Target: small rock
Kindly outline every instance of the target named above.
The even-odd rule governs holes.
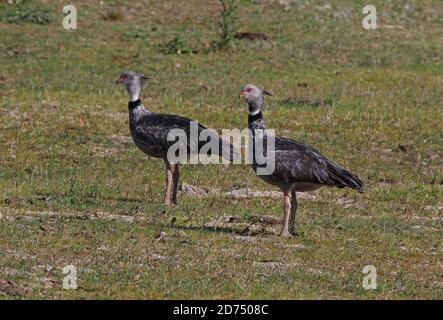
[[[160,241],[164,240],[164,239],[166,236],[167,235],[166,232],[162,231],[158,234],[157,234],[155,239],[156,241]]]
[[[97,247],[97,250],[100,251],[109,251],[110,247],[109,249],[109,246],[105,245],[99,245],[101,246]]]

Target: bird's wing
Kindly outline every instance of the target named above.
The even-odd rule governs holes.
[[[277,136],[275,139],[275,149],[278,150],[307,150],[308,152],[312,152],[316,154],[321,155],[319,151],[312,147],[306,145],[301,142],[289,138]]]
[[[358,177],[339,165],[334,163],[323,156],[316,150],[304,144],[298,143],[298,145],[293,144],[291,150],[276,150],[275,155],[275,174],[283,177],[292,183],[300,182],[327,185],[339,187],[349,187],[363,193],[363,183]]]
[[[143,143],[160,146],[165,152],[174,144],[175,144],[178,138],[174,139],[175,135],[171,130],[178,129],[187,136],[185,140],[187,151],[193,154],[198,153],[205,144],[213,141],[219,148],[218,152],[214,152],[218,155],[226,156],[228,159],[232,158],[235,151],[231,144],[223,141],[215,131],[210,129],[208,137],[204,141],[200,141],[199,137],[204,130],[208,130],[209,129],[195,121],[181,116],[165,114],[151,114],[142,118],[137,122],[135,130],[136,130]],[[190,134],[196,132],[195,137]],[[169,141],[168,139],[168,134],[171,134]]]

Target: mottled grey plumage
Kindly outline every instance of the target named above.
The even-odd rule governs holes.
[[[168,141],[168,133],[174,129],[182,129],[186,134],[186,144],[188,155],[197,154],[206,141],[198,141],[198,135],[196,141],[192,141],[190,132],[192,120],[181,116],[155,113],[146,109],[140,99],[140,93],[143,82],[148,78],[142,74],[129,71],[123,71],[117,81],[117,84],[123,84],[127,89],[130,99],[128,106],[129,114],[129,125],[131,134],[137,147],[146,154],[152,157],[162,159],[166,167],[166,182],[165,203],[169,205],[176,202],[176,195],[178,187],[179,177],[179,163],[175,164],[175,171],[172,173],[171,165],[167,158],[168,148],[173,145],[176,141]],[[215,132],[208,140],[215,139],[220,148],[216,155],[221,155],[232,161],[236,154],[232,145],[224,142]],[[198,133],[207,128],[199,124],[197,128]],[[173,187],[173,193],[171,194],[171,187]]]
[[[180,129],[186,133],[186,146],[188,155],[197,154],[207,141],[195,141],[191,139],[191,120],[187,118],[175,115],[148,113],[142,115],[135,119],[134,111],[130,111],[130,130],[135,143],[142,151],[152,157],[161,158],[165,158],[169,149],[176,141],[167,141],[168,134],[171,130]],[[223,145],[223,140],[214,132],[213,139],[216,139],[220,152],[215,155],[220,155],[224,154],[228,160],[233,160],[233,146],[229,144]],[[197,129],[198,136],[207,127],[198,124]]]
[[[339,165],[329,160],[325,157],[317,150],[309,146],[297,141],[288,138],[275,136],[275,169],[272,174],[258,176],[266,182],[277,186],[282,190],[285,195],[285,204],[290,192],[293,198],[292,205],[297,206],[295,192],[301,192],[312,191],[325,186],[333,186],[341,188],[348,187],[363,193],[363,183],[358,177]],[[242,87],[240,96],[244,98],[247,103],[249,108],[248,127],[252,130],[254,139],[258,139],[258,129],[263,130],[267,128],[261,111],[264,103],[263,95],[265,92],[260,88],[254,85],[249,84]],[[288,235],[294,231],[295,208],[291,213],[292,226],[287,220],[282,231],[282,235]],[[265,135],[260,135],[260,139],[264,138],[264,144],[266,148],[266,132]],[[252,166],[255,172],[258,166],[255,160]],[[285,221],[287,214],[285,206]],[[288,231],[288,225],[293,229]]]

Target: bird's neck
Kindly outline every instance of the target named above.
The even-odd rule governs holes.
[[[268,141],[267,139],[268,135],[265,123],[261,109],[258,113],[254,114],[249,113],[248,120],[248,127],[250,131],[249,133],[253,143],[248,145],[253,148],[248,150],[253,157],[253,166],[257,165],[257,159],[258,153],[266,157],[267,153],[268,153],[267,149]]]
[[[138,99],[134,101],[129,101],[128,106],[130,122],[137,122],[142,116],[150,113],[144,106],[141,100],[139,99]]]
[[[265,130],[266,128],[265,122],[261,110],[259,110],[258,113],[249,113],[248,118],[248,125],[249,129],[253,130],[260,129]]]
[[[130,83],[130,84],[126,86],[129,95],[130,101],[130,102],[134,102],[140,99],[140,93],[141,89],[140,86],[133,83]]]
[[[140,100],[140,92],[138,91],[136,92],[134,92],[130,94],[130,100],[128,101],[133,102],[134,102],[138,100]]]
[[[258,96],[260,97],[255,97],[252,99],[248,99],[247,101],[249,114],[253,114],[251,115],[258,114],[263,108],[264,104],[264,100],[262,96]]]

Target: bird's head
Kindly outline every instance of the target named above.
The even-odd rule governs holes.
[[[264,100],[264,95],[267,95],[272,96],[272,94],[263,88],[258,87],[258,86],[251,84],[246,84],[241,87],[240,95],[245,101],[248,104],[249,108],[249,113],[252,114],[256,114],[261,111],[262,106],[263,108]]]
[[[116,85],[122,84],[127,90],[131,98],[132,98],[139,95],[142,86],[145,80],[149,79],[151,78],[146,77],[144,74],[131,71],[123,71],[120,75],[116,82]]]

